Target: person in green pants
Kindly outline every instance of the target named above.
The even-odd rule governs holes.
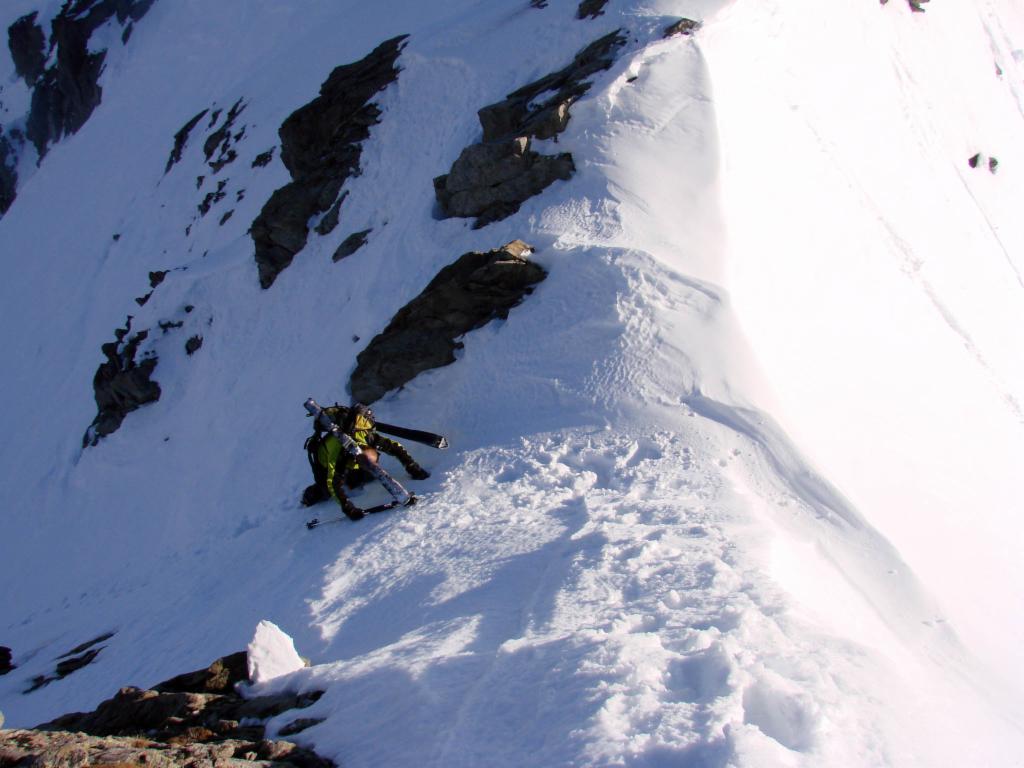
[[[361,447],[362,455],[357,458],[345,451],[340,441],[331,434],[318,431],[306,441],[306,448],[315,482],[304,490],[301,501],[304,506],[311,506],[329,498],[334,499],[350,519],[359,520],[366,514],[346,496],[345,488],[355,489],[372,480],[373,476],[361,462],[377,462],[381,452],[397,458],[411,477],[419,480],[429,478],[429,473],[418,464],[401,444],[376,432],[373,412],[368,406],[357,404],[352,407],[336,406],[325,408],[324,412]]]

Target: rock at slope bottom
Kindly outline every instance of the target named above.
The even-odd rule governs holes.
[[[283,693],[245,698],[234,690],[235,684],[246,679],[247,660],[245,651],[219,659],[206,669],[180,675],[149,690],[127,687],[89,713],[70,713],[33,729],[0,731],[0,766],[59,765],[146,765],[155,768],[189,765],[195,768],[214,768],[231,765],[290,766],[297,768],[332,768],[334,763],[290,742],[267,740],[264,725],[268,719],[292,710],[302,710],[317,701],[323,692]],[[289,723],[291,732],[301,731],[317,719],[300,717]]]

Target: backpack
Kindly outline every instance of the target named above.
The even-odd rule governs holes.
[[[368,432],[372,430],[375,423],[372,410],[367,406],[360,404],[349,407],[336,404],[323,408],[324,413],[347,434],[352,435],[358,430]],[[327,488],[327,468],[322,465],[318,458],[318,452],[328,433],[323,429],[319,423],[315,421],[313,434],[306,439],[304,446],[315,483],[322,488]]]

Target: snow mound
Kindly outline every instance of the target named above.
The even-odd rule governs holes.
[[[305,662],[298,654],[295,648],[293,639],[272,622],[263,619],[257,626],[254,637],[248,646],[248,669],[250,681],[255,685],[266,682],[301,669],[305,666]]]

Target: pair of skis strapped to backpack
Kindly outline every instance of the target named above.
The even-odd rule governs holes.
[[[437,449],[443,450],[448,448],[449,444],[445,436],[427,431],[392,425],[374,420],[374,430],[388,435],[421,443]],[[343,424],[350,411],[350,407],[335,405],[334,408],[340,411]]]
[[[443,450],[449,447],[447,440],[444,436],[425,431],[406,428],[387,424],[379,422],[375,422],[375,429],[379,432],[425,444],[434,448]]]

